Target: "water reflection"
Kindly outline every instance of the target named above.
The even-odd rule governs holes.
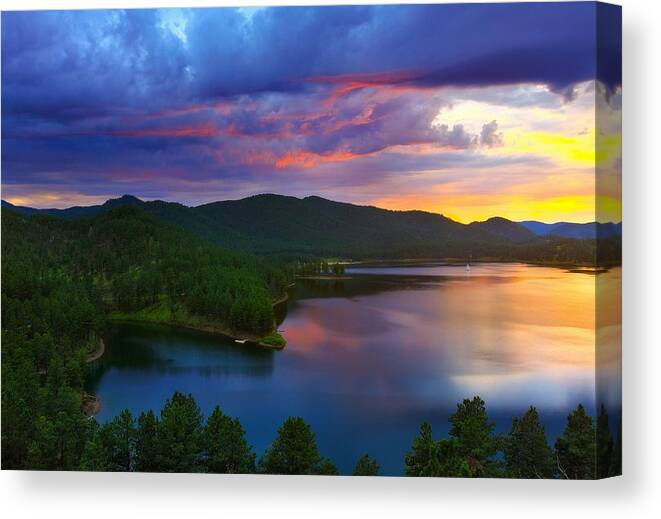
[[[322,452],[332,458],[344,473],[350,471],[355,460],[366,451],[378,458],[385,474],[401,474],[403,457],[422,420],[429,420],[440,434],[447,429],[447,418],[460,399],[480,394],[501,431],[508,429],[513,417],[532,404],[538,407],[551,438],[561,431],[568,412],[580,402],[595,410],[595,276],[549,268],[510,264],[475,264],[467,276],[464,267],[431,264],[424,266],[388,266],[351,268],[347,280],[298,280],[279,326],[289,345],[281,352],[259,350],[196,332],[158,327],[119,325],[108,338],[108,350],[89,382],[102,399],[102,420],[127,407],[136,412],[149,408],[158,409],[174,389],[193,393],[206,413],[217,403],[228,413],[240,417],[258,453],[267,446],[285,417],[298,414],[311,423],[318,437]]]
[[[111,326],[106,337],[107,348],[103,357],[91,366],[88,387],[93,391],[99,391],[109,378],[123,374],[142,376],[175,375],[201,377],[232,376],[253,377],[267,377],[273,372],[273,352],[239,345],[229,339],[223,339],[214,335],[162,325],[138,324],[125,323]]]

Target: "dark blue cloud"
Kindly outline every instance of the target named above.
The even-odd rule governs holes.
[[[224,96],[269,91],[297,90],[309,86],[302,80],[313,76],[411,71],[408,81],[425,85],[485,85],[525,82],[547,83],[558,90],[595,77],[595,3],[539,3],[535,4],[485,4],[398,6],[364,6],[262,9],[248,19],[235,9],[201,9],[184,11],[186,42],[174,35],[163,21],[163,12],[158,10],[2,13],[3,112],[47,116],[63,120],[88,116],[100,117],[112,111],[141,109]],[[604,70],[603,76],[611,87],[619,82],[616,72]]]

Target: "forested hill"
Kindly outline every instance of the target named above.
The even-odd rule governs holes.
[[[288,266],[272,258],[267,261],[247,254],[228,251],[160,221],[139,208],[121,205],[88,218],[68,220],[40,214],[22,215],[4,207],[2,213],[2,467],[10,468],[78,469],[88,426],[81,412],[87,356],[98,348],[106,319],[114,317],[130,318],[233,331],[257,338],[267,335],[273,341],[278,338],[274,331],[273,299],[281,296],[293,273]]]
[[[523,225],[503,218],[496,218],[465,225],[438,214],[419,211],[395,211],[337,202],[314,196],[299,198],[265,193],[239,200],[217,202],[194,207],[160,201],[145,202],[128,195],[97,206],[39,210],[21,207],[12,208],[25,214],[44,213],[67,219],[89,218],[119,206],[132,205],[139,206],[158,219],[187,230],[199,237],[232,249],[262,254],[307,255],[353,259],[386,258],[440,258],[512,260],[552,263],[595,263],[597,242],[593,239],[574,239],[555,234],[540,235]],[[599,259],[611,264],[618,262],[619,236],[612,236],[608,255]]]
[[[52,292],[58,285],[78,287],[107,312],[134,312],[153,306],[168,314],[185,312],[225,326],[229,329],[260,334],[268,333],[273,327],[272,300],[281,295],[292,274],[283,262],[262,260],[252,255],[226,250],[200,239],[181,229],[158,220],[139,207],[125,205],[101,212],[91,218],[67,220],[39,214],[21,215],[6,208],[2,208],[2,272],[3,318],[5,307],[12,308],[11,302]]]
[[[298,198],[274,195],[259,195],[240,200],[217,202],[197,207],[193,210],[207,221],[213,222],[220,236],[226,228],[238,231],[243,237],[242,245],[249,249],[262,252],[303,253],[350,258],[377,257],[412,257],[430,255],[447,255],[450,251],[458,249],[457,244],[469,241],[476,243],[490,239],[486,233],[466,229],[463,225],[437,214],[415,211],[399,212],[332,201],[317,197]]]

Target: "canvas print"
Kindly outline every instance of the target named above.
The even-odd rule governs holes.
[[[2,469],[27,470],[569,479],[598,479],[622,474],[621,375],[621,8],[595,2],[541,3],[27,11],[2,13]]]

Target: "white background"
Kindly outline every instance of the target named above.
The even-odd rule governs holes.
[[[597,516],[601,518],[661,517],[661,422],[659,418],[661,369],[659,326],[661,315],[659,276],[661,259],[658,236],[660,231],[659,157],[661,153],[660,110],[661,3],[641,0],[622,0],[624,19],[624,312],[624,477],[598,482],[590,482],[313,477],[7,472],[0,472],[0,506],[6,517],[57,517],[115,518],[144,516],[166,518],[207,515],[216,517],[259,518],[392,517],[526,517],[553,518]],[[0,0],[1,10],[37,8],[71,8],[246,5],[269,4],[321,4],[325,2],[213,0],[62,1]]]

